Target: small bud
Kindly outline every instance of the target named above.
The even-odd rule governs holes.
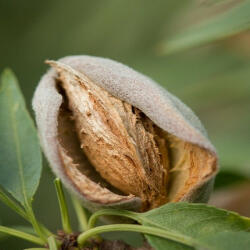
[[[37,124],[43,149],[56,175],[60,177],[65,184],[82,199],[85,206],[91,210],[95,210],[101,207],[115,207],[140,211],[146,211],[162,205],[168,202],[189,201],[206,201],[211,190],[213,178],[217,170],[217,157],[213,147],[207,138],[204,129],[198,119],[189,108],[150,79],[119,63],[106,59],[87,56],[74,56],[64,58],[58,61],[46,61],[53,67],[41,80],[34,95],[33,106],[35,111]]]

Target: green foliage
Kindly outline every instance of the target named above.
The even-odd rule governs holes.
[[[108,209],[102,210],[97,212],[90,217],[89,224],[90,231],[82,234],[78,239],[85,241],[87,236],[95,235],[97,233],[109,231],[130,231],[143,232],[151,245],[157,250],[171,249],[172,250],[206,249],[213,250],[227,250],[232,236],[235,240],[239,235],[239,240],[235,241],[234,245],[238,244],[239,248],[245,249],[250,246],[249,235],[250,237],[250,218],[244,217],[232,212],[201,204],[177,203],[169,203],[159,208],[143,213],[134,213],[136,212]],[[134,220],[141,224],[142,228],[137,228],[128,224],[109,226],[110,227],[104,226],[93,228],[97,218],[104,215],[110,215],[123,216]],[[161,231],[154,231],[157,227]]]
[[[69,234],[70,233],[72,232],[71,225],[70,227],[70,222],[69,218],[67,205],[65,200],[65,196],[63,190],[61,182],[59,178],[56,178],[55,181],[54,180],[56,190],[59,203],[60,210],[62,223],[62,227],[65,232]]]
[[[1,76],[0,95],[0,142],[1,140],[0,156],[1,160],[0,165],[1,170],[0,183],[14,198],[24,205],[30,203],[38,186],[40,178],[42,166],[41,161],[41,154],[35,127],[27,111],[23,97],[17,83],[17,81],[13,73],[9,70],[5,70]]]
[[[249,50],[247,34],[240,34],[215,43],[210,43],[198,49],[194,48],[181,53],[162,56],[162,51],[158,47],[163,41],[168,42],[175,36],[195,27],[191,24],[211,23],[213,19],[222,19],[223,23],[216,25],[215,30],[221,29],[220,35],[224,34],[224,28],[230,29],[230,25],[238,23],[237,32],[241,31],[246,18],[241,12],[247,11],[249,0],[240,1],[236,0],[184,0],[180,1],[172,0],[147,1],[141,0],[129,3],[124,1],[108,0],[104,2],[95,1],[77,0],[73,5],[70,1],[46,0],[39,2],[28,0],[20,4],[19,0],[13,0],[11,4],[7,1],[1,1],[0,8],[2,12],[0,26],[1,33],[0,60],[0,66],[11,65],[19,75],[25,96],[30,100],[38,80],[47,67],[42,63],[46,58],[55,59],[66,55],[79,54],[87,54],[108,57],[123,62],[152,77],[190,106],[198,115],[207,129],[211,140],[217,149],[220,157],[220,163],[224,171],[229,170],[241,175],[250,177],[250,156],[249,151],[250,143],[249,122],[250,96],[249,85],[250,69]],[[224,18],[230,16],[239,13],[240,18],[228,19],[229,25],[225,24]],[[200,12],[194,18],[193,22],[186,21],[186,16],[192,16],[193,11]],[[38,204],[46,209],[45,200]],[[203,13],[204,10],[209,12],[209,15]],[[207,33],[205,28],[201,33]],[[56,213],[55,209],[50,210]]]
[[[139,214],[140,221],[143,225],[154,226],[188,237],[198,244],[197,249],[200,249],[200,245],[206,249],[206,245],[211,249],[227,249],[227,244],[223,244],[222,240],[216,245],[214,238],[209,238],[221,232],[229,232],[246,231],[250,230],[250,219],[231,212],[200,204],[173,203],[166,205],[143,214]],[[169,249],[190,249],[190,247],[180,248],[180,245],[172,241],[167,241],[154,236],[150,236],[146,235],[151,245],[157,249],[165,249],[169,246]],[[249,241],[244,240],[243,242],[237,241],[243,245],[248,243],[248,247],[250,246]],[[228,235],[223,235],[223,239],[231,237]],[[241,237],[245,239],[245,235]],[[250,238],[250,233],[247,234]]]
[[[215,16],[213,16],[180,32],[175,33],[172,37],[168,38],[164,45],[164,49],[165,53],[169,53],[174,52],[204,44],[226,38],[232,36],[250,28],[250,1],[246,0],[233,7],[229,10],[224,11]],[[227,6],[224,7],[227,9]]]
[[[201,247],[197,249],[199,250],[206,250],[210,249],[217,250],[234,250],[238,249],[243,250],[249,250],[250,242],[250,233],[248,232],[219,232],[219,233],[211,235],[205,236],[205,237],[201,239],[207,246],[208,247]]]
[[[205,125],[211,138],[219,153],[222,170],[229,171],[233,180],[242,181],[250,178],[250,147],[249,126],[250,94],[249,81],[250,77],[249,40],[241,39],[242,32],[250,27],[250,1],[225,0],[183,1],[170,0],[166,1],[134,1],[130,3],[116,0],[98,1],[76,1],[73,5],[71,1],[47,0],[36,2],[29,0],[23,2],[15,1],[1,1],[0,8],[2,10],[0,26],[1,31],[0,66],[12,65],[20,76],[25,96],[30,100],[37,81],[46,68],[41,63],[48,58],[53,59],[71,54],[88,54],[109,57],[126,63],[152,77],[194,109]],[[1,75],[0,92],[0,171],[0,185],[6,192],[0,191],[0,199],[27,220],[37,224],[29,205],[29,212],[12,198],[14,198],[24,206],[27,200],[30,204],[37,188],[41,172],[41,157],[34,126],[27,112],[23,98],[13,74],[7,70]],[[200,250],[219,250],[250,249],[249,219],[230,212],[202,205],[170,204],[145,214],[138,214],[127,211],[99,211],[99,214],[114,214],[131,218],[143,225],[135,230],[140,230],[146,227],[162,230],[167,234],[187,239]],[[48,190],[52,177],[47,171],[37,206],[40,216],[46,220],[51,227],[58,228],[54,218],[59,212],[51,194]],[[145,235],[156,249],[194,249],[182,243],[153,236],[149,233]],[[1,226],[4,233],[0,233],[0,240],[6,239],[7,231],[18,237],[23,237],[39,244],[45,242],[38,239],[31,230],[24,228],[9,229]],[[208,17],[197,18],[195,25],[189,25],[185,18],[202,5],[206,9],[215,8]],[[75,203],[78,219],[82,218],[81,230],[86,229],[86,217],[79,204]],[[2,222],[11,223],[12,214],[3,213],[0,206]],[[1,241],[1,249],[9,249],[10,243],[14,244],[12,239],[5,244]],[[24,249],[19,241],[12,249]],[[50,237],[50,244],[55,248],[55,241]],[[158,44],[163,44],[163,50],[159,50]],[[225,178],[228,186],[229,182],[228,174]],[[226,185],[219,180],[218,186]],[[215,9],[225,6],[223,11]],[[115,228],[109,225],[109,231]],[[209,45],[195,49],[201,45]],[[179,26],[182,21],[184,27]],[[10,193],[13,197],[8,197]]]
[[[9,70],[5,70],[1,76],[0,89],[0,140],[2,144],[0,149],[1,165],[0,185],[18,201],[23,205],[24,209],[14,200],[1,190],[0,191],[0,199],[7,205],[31,223],[34,229],[41,239],[37,241],[33,239],[33,242],[43,242],[45,239],[47,234],[36,219],[32,207],[32,200],[38,186],[40,178],[42,166],[41,161],[41,154],[38,140],[35,128],[32,120],[27,111],[23,97],[14,74]],[[30,242],[33,237],[20,231],[1,226],[1,232],[10,234],[22,238],[29,237]]]

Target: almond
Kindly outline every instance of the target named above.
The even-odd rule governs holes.
[[[58,61],[46,61],[53,67],[42,79],[38,86],[33,101],[39,133],[44,151],[53,169],[66,185],[82,199],[85,206],[93,210],[107,206],[144,211],[158,207],[168,202],[189,201],[206,201],[210,192],[214,177],[217,171],[217,156],[214,148],[206,136],[205,131],[198,119],[191,110],[150,79],[119,63],[106,59],[84,56],[76,56],[62,59]]]

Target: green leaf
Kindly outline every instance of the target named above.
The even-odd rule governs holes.
[[[29,220],[28,216],[26,212],[20,204],[15,200],[10,197],[9,196],[6,192],[3,191],[1,187],[0,188],[0,201],[1,201],[10,208],[25,219],[29,221]]]
[[[151,226],[156,227],[170,231],[182,236],[190,239],[190,242],[195,241],[198,249],[203,249],[199,247],[211,249],[216,249],[218,248],[213,248],[216,242],[213,238],[205,238],[209,235],[216,235],[219,233],[228,231],[231,232],[246,231],[250,230],[250,219],[245,217],[239,216],[238,214],[224,210],[219,209],[202,204],[175,203],[171,203],[142,214],[138,214],[140,223],[146,226]],[[156,250],[165,249],[193,249],[191,248],[172,241],[167,240],[154,236],[146,235],[149,242]],[[250,250],[250,242],[248,246]]]
[[[163,49],[165,53],[170,53],[193,47],[212,42],[229,37],[241,32],[250,28],[250,1],[246,0],[236,5],[232,8],[224,12],[210,18],[192,26],[176,34],[167,40],[163,45]]]
[[[223,245],[223,241],[227,236],[221,233],[229,232],[233,233],[243,231],[250,231],[250,218],[244,217],[232,212],[205,205],[205,204],[180,203],[170,203],[156,209],[143,213],[137,213],[125,210],[109,209],[104,209],[96,212],[90,217],[88,226],[89,230],[87,232],[80,235],[78,241],[82,243],[86,241],[87,238],[98,233],[110,231],[133,231],[144,233],[149,242],[155,250],[160,250],[170,249],[173,250],[186,250],[197,249],[222,250],[227,249],[227,244]],[[136,221],[143,225],[136,228],[130,224],[102,226],[94,228],[97,220],[100,216],[106,216],[108,215],[126,217]],[[238,245],[245,249],[244,247],[248,245],[250,250],[250,242],[246,240],[247,236],[243,233],[242,238],[242,242]],[[216,245],[215,235],[221,235],[221,239],[218,237],[218,244]],[[155,231],[157,227],[159,231]]]
[[[0,185],[16,199],[22,204],[26,205],[30,203],[39,183],[42,168],[41,161],[41,153],[35,128],[32,120],[26,108],[24,99],[19,88],[17,81],[13,73],[9,70],[6,70],[2,73],[0,85],[0,139],[1,143],[0,152],[0,160],[1,158],[0,167],[1,172],[0,179]]]
[[[142,247],[144,243],[144,238],[142,234],[141,233],[131,232],[109,232],[111,233],[106,233],[101,235],[101,237],[105,239],[114,241],[115,240],[120,240],[133,247]]]
[[[209,245],[209,248],[197,248],[200,250],[205,250],[209,249],[218,250],[234,250],[238,249],[243,250],[249,250],[250,248],[250,233],[248,232],[244,232],[240,231],[242,232],[222,232],[215,234],[210,235],[201,239],[202,241],[208,245]]]

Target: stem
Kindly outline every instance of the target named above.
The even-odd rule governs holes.
[[[23,249],[26,250],[49,250],[46,248],[25,248],[27,249]]]
[[[156,236],[175,241],[191,247],[192,247],[196,246],[195,242],[190,238],[168,231],[153,227],[139,225],[125,224],[116,224],[112,225],[109,225],[101,226],[90,229],[87,231],[83,233],[78,236],[78,242],[79,246],[83,246],[87,239],[96,235],[102,233],[113,231],[125,231],[138,232],[142,233]]]
[[[26,212],[28,216],[29,220],[38,236],[42,239],[45,244],[46,242],[46,235],[45,233],[36,219],[35,215],[33,211],[31,203],[27,203],[29,204],[26,204],[25,209],[26,207]]]
[[[46,248],[25,248],[27,249],[23,249],[26,250],[49,250]]]
[[[31,242],[39,245],[44,245],[44,241],[41,239],[33,235],[26,233],[25,233],[21,231],[6,227],[2,226],[0,226],[0,232],[8,234],[12,236],[14,236]]]
[[[59,178],[56,178],[55,181],[54,181],[57,194],[59,204],[60,208],[62,224],[63,230],[67,233],[71,233],[72,231],[70,224],[68,210],[66,203],[64,194],[61,182]]]
[[[58,248],[56,240],[53,236],[51,236],[48,238],[48,242],[49,248],[51,250],[58,250]]]
[[[44,234],[48,237],[53,235],[54,237],[54,234],[50,231],[43,225],[39,223],[38,224],[43,233]]]
[[[25,210],[15,201],[9,197],[5,193],[1,188],[0,190],[0,198],[3,202],[20,215],[25,219],[31,223],[33,227],[36,232],[40,237],[40,238],[44,240],[44,244],[46,242],[46,238],[45,233],[50,233],[48,229],[47,229],[43,226],[39,225],[39,224],[35,217],[32,207],[31,202],[27,201],[27,199],[25,199],[25,205],[24,203]]]
[[[139,219],[136,213],[129,211],[125,210],[107,209],[102,209],[104,210],[100,210],[91,215],[91,217],[89,219],[88,225],[88,229],[90,229],[94,227],[98,218],[101,216],[108,215],[116,216],[120,216],[132,219],[138,222],[139,222]]]
[[[76,197],[72,196],[71,195],[73,205],[78,219],[79,227],[80,231],[86,231],[88,228],[88,221],[87,216],[85,210],[82,206],[80,202]]]
[[[29,220],[29,219],[24,209],[16,202],[12,199],[0,188],[0,200],[13,210],[22,217],[27,220]]]
[[[14,200],[12,199],[0,188],[0,200],[4,203],[14,211],[22,217],[29,222],[30,222],[30,219],[28,215],[24,209]],[[44,226],[40,224],[40,227],[44,233],[48,236],[49,236],[53,234]]]

